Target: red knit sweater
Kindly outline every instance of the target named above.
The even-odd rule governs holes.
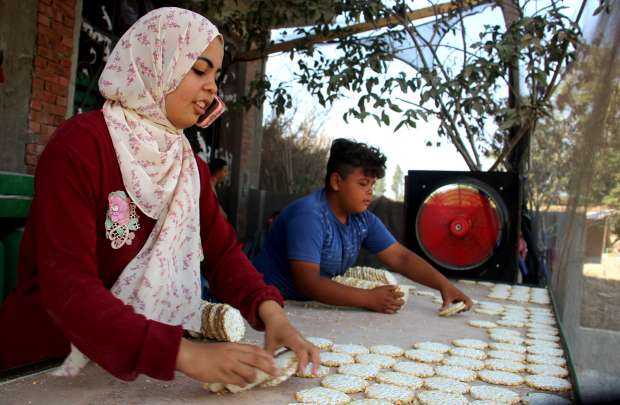
[[[141,373],[163,380],[173,379],[177,353],[182,335],[182,328],[147,319],[112,295],[109,290],[130,260],[140,251],[156,222],[136,209],[140,226],[132,243],[115,251],[106,238],[104,225],[109,192],[125,190],[113,145],[101,111],[79,115],[65,122],[57,131],[40,157],[35,178],[35,195],[20,251],[18,287],[0,307],[0,370],[69,354],[69,340],[87,356],[113,375],[124,380],[133,380]],[[274,300],[283,305],[282,297],[276,288],[264,284],[262,278],[242,252],[234,231],[220,212],[216,198],[210,186],[208,167],[197,158],[201,182],[200,211],[201,238],[206,262],[205,274],[212,292],[218,299],[239,309],[252,326],[258,329],[263,327],[257,313],[258,305],[265,300]]]

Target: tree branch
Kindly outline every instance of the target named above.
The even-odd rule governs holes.
[[[322,43],[327,41],[377,29],[398,24],[399,18],[395,15],[380,20],[352,25],[341,29],[334,29],[329,32],[278,43],[264,49],[255,49],[240,53],[234,57],[232,62],[246,62],[261,59],[273,53],[290,51],[296,48],[303,47],[318,43]],[[472,7],[486,3],[492,0],[460,0],[462,1],[444,3],[420,9],[407,13],[407,18],[411,21],[425,18],[439,14],[443,14],[464,7]]]

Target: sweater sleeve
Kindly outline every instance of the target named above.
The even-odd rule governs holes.
[[[96,189],[98,182],[95,164],[99,157],[89,155],[90,151],[72,150],[70,142],[58,142],[53,138],[40,157],[35,178],[35,202],[32,207],[31,216],[35,228],[36,266],[39,274],[42,302],[46,311],[68,339],[86,356],[116,377],[123,380],[132,380],[142,373],[158,379],[167,380],[174,378],[175,363],[183,331],[180,326],[173,326],[150,320],[134,312],[133,308],[115,297],[104,285],[99,275],[96,252],[97,233],[96,224]],[[86,131],[83,127],[64,131]]]
[[[265,284],[262,276],[254,267],[242,251],[241,246],[236,237],[236,233],[220,211],[217,199],[210,185],[210,176],[207,166],[197,157],[201,180],[201,237],[206,263],[206,276],[211,291],[216,298],[237,308],[252,327],[258,330],[264,330],[264,325],[258,314],[258,308],[261,303],[268,300],[273,300],[284,306],[283,298],[277,288]]]

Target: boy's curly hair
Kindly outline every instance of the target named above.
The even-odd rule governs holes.
[[[327,169],[325,179],[325,186],[329,189],[330,178],[331,174],[335,172],[339,174],[343,179],[357,168],[362,168],[365,175],[379,179],[383,178],[385,174],[386,162],[386,158],[376,147],[371,147],[364,143],[356,142],[342,138],[333,141],[330,151],[330,155],[327,164]]]

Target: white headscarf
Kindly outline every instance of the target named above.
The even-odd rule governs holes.
[[[122,37],[112,52],[99,81],[99,89],[107,100],[103,107],[103,113],[116,153],[126,191],[130,198],[143,213],[157,221],[142,249],[125,268],[111,290],[114,295],[148,318],[172,325],[182,325],[186,330],[199,331],[201,324],[200,314],[201,296],[199,265],[203,257],[200,236],[199,198],[200,194],[199,174],[191,147],[182,130],[174,127],[166,116],[165,96],[175,90],[200,55],[219,34],[217,28],[203,16],[185,9],[168,7],[154,10],[139,19]],[[89,360],[72,345],[71,353],[56,375],[75,375]]]

